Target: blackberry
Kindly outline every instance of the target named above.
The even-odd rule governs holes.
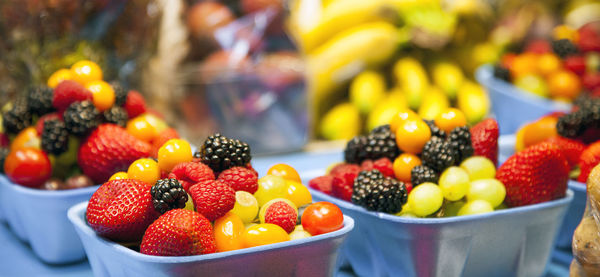
[[[506,68],[500,65],[495,65],[493,68],[493,76],[499,79],[509,82],[511,81],[510,71]]]
[[[209,136],[200,149],[202,162],[209,166],[214,172],[219,172],[235,166],[245,166],[250,162],[251,158],[250,148],[248,144],[241,141],[228,138],[218,133]]]
[[[421,165],[419,165],[414,167],[411,171],[411,182],[414,188],[415,187],[426,182],[436,183],[437,185],[439,178],[439,177],[437,173],[432,169],[427,166]]]
[[[54,95],[53,89],[46,86],[38,86],[29,88],[28,95],[28,108],[31,114],[43,115],[51,112],[55,110],[52,104]]]
[[[579,52],[577,48],[570,40],[566,39],[559,39],[561,40],[556,40],[551,43],[552,48],[553,52],[557,54],[559,57],[563,59],[571,55],[576,54]]]
[[[198,159],[202,157],[201,154],[201,152],[199,151],[197,151],[193,153],[193,157],[195,158],[199,158]]]
[[[128,92],[118,81],[111,81],[110,84],[114,91],[115,97],[115,106],[119,106],[120,107],[124,105],[125,104]]]
[[[155,210],[162,214],[168,211],[173,209],[184,208],[188,200],[188,196],[186,192],[181,185],[177,179],[171,178],[158,180],[151,188],[151,192],[152,200]]]
[[[116,124],[125,127],[128,119],[128,115],[125,109],[121,107],[118,106],[114,106],[109,109],[105,110],[103,113],[104,121],[110,123]]]
[[[431,132],[431,136],[439,137],[440,138],[445,139],[446,137],[446,132],[445,132],[442,130],[436,125],[435,124],[433,120],[424,120],[424,121],[429,127]]]
[[[589,121],[585,114],[581,109],[577,111],[570,114],[567,114],[559,118],[556,126],[558,134],[564,137],[570,138],[574,138],[582,135],[585,131],[587,125],[588,125]]]
[[[389,213],[396,213],[401,211],[402,207],[406,202],[408,196],[405,184],[392,178],[386,177],[384,178],[382,173],[377,170],[373,170],[360,172],[354,182],[354,186],[352,198],[352,202],[365,208],[368,210]]]
[[[41,135],[41,146],[44,151],[51,154],[59,155],[67,151],[68,147],[69,134],[66,128],[65,123],[57,119],[52,119],[44,121],[43,131]]]
[[[349,141],[344,152],[344,156],[347,163],[359,163],[367,159],[376,160],[380,158],[386,157],[393,161],[400,153],[400,152],[396,144],[396,137],[391,131],[389,125],[383,125],[376,128],[366,136],[358,136]]]
[[[10,148],[0,147],[0,173],[4,173],[4,163],[6,158],[10,152]]]
[[[70,133],[78,136],[82,136],[86,134],[91,130],[97,127],[100,123],[99,116],[99,111],[96,109],[91,101],[74,102],[67,108],[63,115],[64,121],[67,129]]]
[[[453,129],[450,133],[448,137],[448,141],[452,149],[458,154],[458,158],[455,160],[455,164],[459,164],[465,159],[473,155],[474,151],[471,141],[471,135],[468,126],[463,126],[461,127],[457,127]]]
[[[4,128],[7,133],[17,134],[31,124],[32,120],[32,115],[29,111],[26,98],[18,98],[13,104],[11,109],[3,113],[2,117],[3,123]]]
[[[431,139],[427,142],[423,148],[421,159],[422,159],[423,164],[433,169],[438,173],[442,172],[446,168],[453,165],[459,157],[458,153],[451,147],[449,142],[442,139],[438,137],[431,137]]]

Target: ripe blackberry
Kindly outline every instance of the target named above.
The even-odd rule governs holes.
[[[493,76],[499,79],[509,82],[511,81],[510,71],[506,68],[501,65],[495,65],[493,68]]]
[[[44,151],[50,154],[59,155],[67,151],[68,147],[69,134],[66,128],[65,123],[57,119],[51,119],[44,122],[43,130],[41,136],[41,146]]]
[[[174,209],[178,209],[184,208],[188,200],[188,196],[186,192],[181,185],[177,179],[171,178],[167,178],[158,180],[151,188],[152,199],[155,210],[162,214],[170,210]]]
[[[455,164],[459,164],[465,159],[473,155],[474,151],[471,141],[471,136],[469,128],[466,125],[461,127],[457,127],[453,129],[450,133],[448,137],[448,141],[452,149],[458,154],[458,158],[455,160]]]
[[[406,202],[408,196],[405,184],[392,178],[385,177],[377,170],[361,171],[354,182],[354,188],[352,196],[352,202],[369,210],[388,213],[396,213],[401,211],[402,207]]]
[[[358,136],[349,141],[344,152],[345,162],[358,164],[367,159],[375,160],[386,157],[393,161],[400,153],[396,143],[395,133],[394,135],[387,124],[376,128],[366,136]]]
[[[425,182],[438,183],[439,177],[437,173],[432,169],[427,166],[423,165],[419,165],[414,167],[411,171],[411,184],[415,187]]]
[[[53,98],[54,96],[53,89],[43,85],[41,86],[37,86],[29,88],[28,93],[28,108],[31,114],[43,115],[51,112],[55,110],[52,104]]]
[[[449,142],[442,139],[438,137],[431,137],[431,139],[427,142],[423,148],[422,155],[423,164],[431,168],[437,172],[441,172],[448,167],[453,165],[459,157],[458,153],[451,147]]]
[[[244,166],[250,162],[251,158],[250,148],[248,144],[241,141],[228,138],[218,133],[208,137],[203,144],[200,151],[201,153],[202,162],[210,167],[214,172],[219,172],[235,166]]]
[[[577,48],[570,40],[566,39],[559,39],[561,40],[556,40],[551,42],[553,52],[563,59],[570,55],[576,54],[579,52]]]
[[[91,130],[97,127],[100,123],[99,116],[99,111],[96,109],[91,101],[85,101],[81,102],[76,102],[71,104],[66,110],[63,115],[64,121],[67,129],[70,133],[75,135],[82,136],[86,134]]]
[[[22,97],[15,100],[11,109],[7,111],[2,114],[3,125],[6,133],[16,134],[31,124],[32,120],[32,115],[29,111],[26,98]]]
[[[128,91],[117,81],[111,81],[110,84],[114,91],[115,97],[115,106],[117,106],[121,107],[125,104],[127,97]]]
[[[444,139],[446,138],[446,132],[445,132],[442,130],[436,125],[435,124],[433,120],[424,120],[424,121],[429,127],[431,132],[431,136],[435,136]]]
[[[9,148],[1,147],[0,148],[0,173],[4,173],[4,163],[6,158],[10,152]]]
[[[125,109],[121,107],[117,106],[114,106],[109,109],[105,110],[103,113],[104,121],[110,123],[116,124],[125,127],[127,123],[128,117],[128,115]]]

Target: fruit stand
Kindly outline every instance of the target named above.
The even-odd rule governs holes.
[[[555,1],[321,0],[88,0],[25,1],[9,0],[0,3],[0,191],[0,276],[425,276],[430,277],[487,276],[596,276],[600,272],[597,192],[600,181],[600,4],[590,0]]]

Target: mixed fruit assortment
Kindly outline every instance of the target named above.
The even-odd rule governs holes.
[[[180,139],[169,139],[158,150],[157,160],[143,158],[133,161],[126,172],[117,172],[92,195],[86,213],[87,222],[98,235],[137,248],[144,254],[159,256],[179,256],[196,255],[227,251],[304,238],[334,231],[343,227],[343,214],[336,205],[326,202],[313,203],[308,188],[303,185],[297,172],[290,165],[280,164],[272,166],[264,177],[259,178],[258,173],[252,168],[250,148],[245,142],[228,138],[217,133],[207,138],[197,152],[193,153],[189,143]]]
[[[600,95],[600,22],[591,22],[575,30],[563,25],[554,28],[553,41],[541,40],[533,40],[526,45],[522,53],[508,53],[503,55],[499,64],[494,67],[494,76],[512,83],[523,90],[540,96],[570,103],[582,93],[588,93],[592,95]]]
[[[369,210],[411,217],[443,217],[484,213],[499,209],[544,202],[565,196],[568,171],[565,158],[555,144],[536,145],[516,154],[497,169],[499,129],[495,119],[486,119],[469,129],[465,117],[459,109],[447,108],[432,121],[424,120],[409,109],[395,115],[390,124],[379,126],[367,135],[355,137],[349,141],[344,151],[345,163],[334,165],[325,176],[318,177],[310,181],[309,186],[330,195],[353,203]]]
[[[567,160],[571,178],[585,184],[591,171],[600,161],[600,128],[600,99],[592,95],[584,95],[578,97],[573,103],[574,106],[573,111],[567,114],[558,112],[544,116],[533,122],[527,124],[520,128],[516,135],[515,150],[520,151],[524,148],[542,142],[548,142],[558,146]]]
[[[139,92],[133,90],[127,91],[117,82],[109,83],[103,80],[103,72],[95,62],[82,60],[75,63],[69,68],[61,69],[52,74],[45,85],[33,86],[19,98],[3,107],[0,152],[1,168],[8,178],[15,183],[32,188],[58,190],[90,186],[106,181],[114,172],[125,169],[134,161],[143,157],[156,156],[156,150],[168,139],[178,137],[177,133],[164,122],[157,113],[146,108],[145,100]]]

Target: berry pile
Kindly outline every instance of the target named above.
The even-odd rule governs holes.
[[[157,159],[140,158],[131,163],[126,171],[116,173],[91,197],[86,214],[89,225],[101,236],[115,241],[139,244],[140,253],[158,256],[179,256],[196,255],[227,251],[303,238],[339,230],[343,225],[343,214],[337,206],[326,202],[313,203],[308,188],[301,184],[299,174],[291,167],[284,164],[273,165],[261,179],[251,165],[250,147],[246,143],[215,134],[207,138],[198,152],[193,153],[190,144],[185,140],[174,138],[163,143],[157,151]]]
[[[578,95],[585,94],[600,96],[600,64],[598,57],[600,53],[600,22],[587,23],[576,31],[564,25],[556,27],[552,41],[540,40],[534,40],[529,42],[521,54],[508,53],[503,56],[500,63],[494,67],[494,77],[507,81],[524,90],[542,97],[546,97],[561,101],[572,102]]]
[[[0,167],[13,182],[27,187],[51,190],[77,188],[105,182],[115,172],[126,169],[136,159],[148,157],[157,157],[157,148],[169,139],[178,137],[174,129],[169,129],[165,122],[147,108],[143,97],[137,91],[128,91],[116,82],[108,83],[102,80],[103,73],[99,66],[90,60],[77,61],[70,69],[61,69],[50,76],[46,85],[32,86],[17,99],[3,108],[0,153],[6,153],[2,156]]]
[[[358,136],[349,141],[344,152],[345,162],[332,167],[327,175],[318,177],[309,182],[310,187],[366,208],[367,210],[414,217],[467,215],[492,211],[503,203],[506,193],[504,185],[495,178],[498,146],[498,126],[495,120],[487,119],[469,129],[466,125],[466,119],[462,112],[454,108],[449,108],[440,113],[433,121],[423,120],[410,110],[403,111],[396,115],[389,124],[378,127],[365,136]]]

